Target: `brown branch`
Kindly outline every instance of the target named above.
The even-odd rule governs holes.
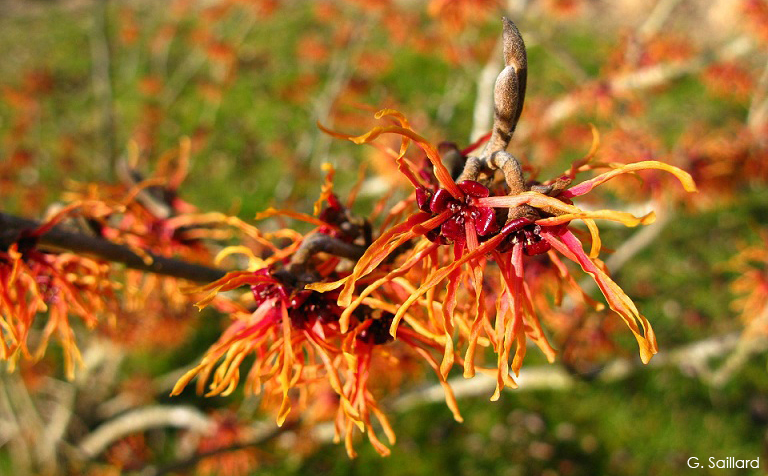
[[[77,448],[85,458],[94,458],[119,439],[131,434],[145,431],[152,428],[175,427],[205,433],[211,430],[213,423],[204,413],[192,407],[154,405],[130,411],[102,425],[79,442]]]
[[[39,237],[38,246],[43,249],[50,249],[56,251],[69,251],[81,255],[123,264],[128,268],[185,279],[196,282],[212,282],[226,275],[226,271],[177,259],[163,257],[150,253],[146,254],[152,261],[143,258],[125,246],[119,245],[102,238],[67,231],[60,227],[54,227],[50,231]],[[0,212],[0,249],[6,248],[18,239],[21,232],[25,230],[33,230],[41,226],[38,222]]]

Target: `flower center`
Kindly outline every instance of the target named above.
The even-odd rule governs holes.
[[[438,227],[427,233],[426,237],[431,241],[442,244],[449,244],[455,242],[464,242],[466,238],[466,231],[465,224],[468,219],[473,220],[476,233],[481,237],[496,233],[500,229],[495,210],[490,207],[480,207],[473,205],[475,199],[488,197],[490,193],[488,188],[476,181],[466,180],[457,184],[464,194],[461,200],[455,198],[445,189],[439,189],[433,192],[425,188],[416,189],[416,201],[420,210],[437,215],[448,210],[453,214]]]

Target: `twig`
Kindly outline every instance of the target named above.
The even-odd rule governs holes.
[[[768,144],[768,139],[765,138],[764,130],[768,121],[768,60],[766,63],[754,92],[752,98],[748,112],[746,122],[748,127],[761,145]]]
[[[327,78],[322,89],[314,98],[309,115],[309,121],[322,123],[327,127],[333,127],[333,117],[332,113],[336,100],[349,83],[355,71],[353,66],[364,53],[374,17],[370,17],[364,22],[358,22],[349,36],[348,48],[337,48],[329,61],[327,69]],[[299,138],[295,153],[297,162],[308,164],[311,168],[316,168],[319,160],[327,160],[333,139],[315,126],[304,131]],[[289,196],[293,191],[295,184],[295,180],[286,176],[278,185],[275,191],[277,198]]]
[[[18,399],[15,390],[16,382],[20,377],[16,374],[0,374],[0,413],[5,421],[11,422],[7,426],[4,422],[5,436],[9,438],[9,447],[11,451],[13,466],[18,475],[32,474],[32,449],[26,438],[30,430],[33,434],[43,428],[35,408],[28,409],[29,402],[24,399]]]
[[[476,99],[473,111],[473,122],[470,134],[470,143],[474,142],[491,129],[492,117],[490,113],[493,109],[492,104],[492,93],[494,84],[499,71],[502,65],[501,56],[503,41],[499,39],[488,61],[482,69],[477,80],[477,86]]]
[[[164,90],[160,98],[160,102],[165,109],[169,109],[177,100],[181,95],[186,86],[191,82],[208,61],[208,57],[204,50],[199,48],[194,48],[180,65],[168,79]],[[250,32],[258,22],[258,15],[241,15],[238,25],[241,29],[233,35],[235,37],[231,44],[236,45],[241,45],[245,40]]]
[[[656,221],[640,229],[628,239],[624,241],[606,261],[606,265],[608,269],[615,273],[636,255],[656,240],[656,239],[663,231],[674,215],[672,211],[663,209],[661,206],[656,215]],[[590,282],[595,283],[591,279]]]
[[[653,9],[645,21],[638,29],[638,33],[641,38],[646,39],[650,38],[657,34],[681,0],[658,0]]]
[[[619,94],[656,87],[700,70],[709,63],[712,59],[697,57],[687,61],[654,65],[631,72],[619,75],[606,81],[605,86],[614,94]],[[581,91],[568,94],[550,104],[536,125],[536,129],[550,129],[580,111],[583,100],[583,95]],[[744,37],[739,37],[724,45],[713,54],[713,59],[733,59],[749,53],[753,48],[753,43]],[[518,138],[528,138],[535,130],[530,123],[523,122],[519,126],[516,134]]]
[[[738,343],[732,352],[721,366],[710,374],[708,380],[714,387],[723,387],[737,371],[742,368],[749,358],[758,353],[765,351],[768,347],[768,340],[764,334],[764,330],[768,321],[768,306],[765,306],[759,316],[749,323],[748,327],[744,330]]]
[[[448,124],[453,117],[458,103],[467,95],[470,86],[468,80],[463,76],[449,76],[440,102],[437,108],[436,115],[437,121],[442,124]]]
[[[526,36],[528,44],[537,43],[544,47],[547,53],[553,57],[575,81],[582,84],[587,82],[591,77],[587,72],[571,54],[565,49],[551,40],[549,37],[545,38],[539,36],[534,33],[528,32]]]
[[[67,231],[59,227],[55,227],[39,238],[39,245],[45,248],[70,251],[78,254],[123,264],[130,268],[185,279],[196,282],[209,282],[214,281],[224,276],[226,272],[219,269],[175,259],[158,256],[148,252],[151,261],[147,261],[126,247],[101,238]],[[39,227],[40,223],[0,212],[0,249],[6,247],[15,241],[22,230],[33,230]]]
[[[202,433],[209,431],[212,427],[212,421],[204,414],[196,408],[183,406],[164,406],[156,405],[133,410],[105,423],[81,440],[77,446],[82,455],[87,458],[92,458],[98,455],[115,442],[125,436],[154,428],[171,427],[186,429]]]

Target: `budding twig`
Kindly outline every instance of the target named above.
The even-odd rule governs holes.
[[[464,168],[457,181],[476,180],[480,174],[493,175],[494,171],[500,170],[503,174],[511,195],[519,194],[529,190],[520,164],[516,157],[506,151],[519,120],[524,103],[527,80],[527,55],[524,41],[516,25],[509,19],[503,17],[503,26],[502,41],[505,66],[496,79],[494,94],[494,118],[491,136],[488,142],[479,154],[469,156],[466,160]],[[534,217],[538,215],[530,206],[524,205],[510,212],[508,220],[512,220],[525,216]]]

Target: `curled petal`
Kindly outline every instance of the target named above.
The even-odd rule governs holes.
[[[573,205],[568,204],[558,199],[536,192],[530,191],[511,196],[481,198],[476,200],[477,206],[500,208],[515,208],[521,205],[525,204],[557,214],[558,216],[537,220],[536,223],[543,226],[552,226],[568,222],[574,219],[605,219],[619,222],[629,227],[652,223],[655,219],[655,214],[652,212],[642,217],[636,217],[630,213],[610,210],[584,211]]]
[[[642,170],[656,169],[663,170],[675,175],[681,183],[686,191],[691,192],[697,192],[696,186],[690,174],[676,167],[657,161],[643,161],[622,166],[581,183],[562,192],[559,196],[562,198],[570,198],[586,194],[599,185],[619,175]]]
[[[324,182],[321,187],[321,192],[313,207],[313,215],[318,216],[321,210],[323,202],[329,199],[329,198],[333,193],[333,179],[335,174],[335,170],[331,164],[326,162],[322,164],[322,170],[327,172]]]
[[[476,231],[479,236],[485,236],[498,231],[498,225],[497,225],[495,212],[492,208],[484,207],[482,208],[476,209],[477,217],[475,217],[475,225]]]
[[[436,270],[426,277],[423,283],[415,292],[410,295],[400,307],[394,318],[390,328],[390,332],[395,338],[398,325],[410,306],[431,288],[435,286],[449,275],[455,270],[470,260],[476,259],[495,249],[508,234],[502,232],[482,244],[473,251],[464,254],[461,258],[451,262],[451,264]]]
[[[611,309],[618,313],[630,329],[638,342],[643,363],[648,363],[653,355],[658,351],[655,335],[650,324],[646,318],[641,315],[632,301],[617,284],[588,257],[583,250],[580,242],[571,232],[566,230],[557,236],[547,231],[542,231],[541,236],[550,243],[554,249],[566,255],[571,255],[587,274],[591,275],[605,297]]]
[[[610,210],[598,210],[594,211],[581,211],[573,213],[568,213],[554,217],[537,220],[536,224],[543,226],[553,226],[566,223],[572,220],[579,219],[583,220],[588,223],[595,219],[603,219],[618,222],[628,227],[634,227],[640,225],[647,225],[653,223],[656,218],[655,212],[652,211],[641,217],[637,217],[629,213],[625,212]]]
[[[443,163],[437,150],[424,138],[412,130],[408,128],[397,126],[377,126],[367,133],[359,136],[354,136],[334,135],[338,137],[343,137],[357,144],[369,143],[373,141],[381,135],[387,133],[399,134],[412,140],[424,151],[430,161],[433,165],[435,175],[442,187],[446,189],[457,199],[462,198],[463,194],[452,178],[450,173]]]
[[[270,207],[266,210],[257,214],[254,219],[256,220],[260,220],[276,216],[284,216],[309,223],[319,226],[329,226],[329,224],[313,216],[289,210],[281,210]]]
[[[432,218],[428,213],[419,212],[411,216],[404,222],[394,227],[380,236],[366,251],[356,264],[339,297],[338,304],[347,307],[351,301],[355,283],[359,278],[368,274],[376,268],[395,249],[410,239],[421,235],[438,226],[450,216],[451,211],[446,211]],[[342,322],[342,332],[347,331]]]

